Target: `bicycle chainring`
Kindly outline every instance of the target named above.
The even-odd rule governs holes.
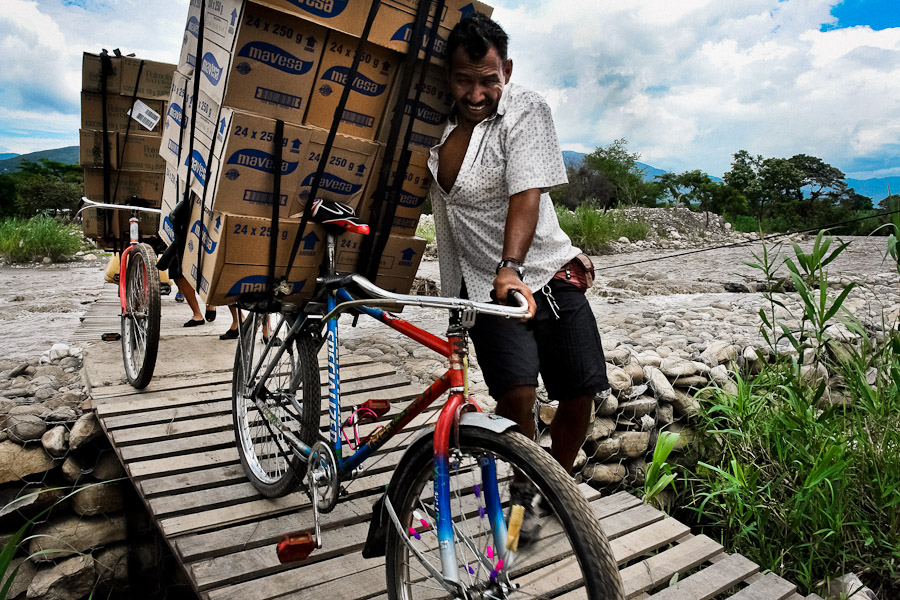
[[[307,481],[309,485],[309,493],[317,493],[318,510],[323,513],[330,512],[336,504],[339,497],[340,490],[336,460],[332,447],[321,441],[317,441],[312,447],[307,468]]]

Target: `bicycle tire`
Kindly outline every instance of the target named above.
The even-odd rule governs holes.
[[[467,597],[530,598],[549,598],[565,594],[599,600],[624,600],[624,594],[618,570],[607,540],[589,506],[572,479],[545,451],[519,433],[510,431],[499,434],[476,427],[460,426],[458,447],[451,449],[451,509],[453,513],[457,566],[461,583],[467,587]],[[491,583],[485,558],[492,553],[486,547],[493,543],[488,520],[476,505],[480,504],[474,485],[480,478],[477,459],[492,455],[497,463],[504,518],[508,520],[508,495],[512,469],[517,469],[533,483],[555,513],[556,525],[551,514],[545,517],[541,537],[526,548],[520,547],[506,580],[523,587],[502,589]],[[440,572],[442,568],[433,518],[429,518],[434,472],[432,436],[412,449],[398,467],[400,471],[390,493],[396,500],[394,508],[408,538]],[[388,523],[386,545],[387,590],[389,599],[442,598],[440,583],[431,578],[415,556],[406,547],[393,523]],[[558,574],[565,563],[569,577],[561,580]],[[431,527],[421,527],[423,514]],[[417,540],[410,527],[416,527]]]
[[[295,489],[304,475],[304,461],[296,454],[280,430],[273,427],[273,419],[310,447],[317,440],[321,414],[321,386],[315,341],[308,335],[296,336],[281,342],[287,346],[264,386],[266,409],[271,412],[272,419],[266,419],[258,405],[250,399],[250,394],[275,357],[277,346],[272,346],[267,353],[262,331],[262,322],[269,315],[250,313],[241,326],[233,370],[232,407],[235,436],[243,470],[254,487],[265,497],[280,497]],[[282,336],[288,327],[281,327]],[[279,330],[277,324],[270,333]]]
[[[157,269],[155,252],[146,244],[141,243],[135,245],[129,254],[126,268],[125,295],[125,307],[121,315],[121,339],[126,378],[130,385],[137,389],[142,389],[148,385],[154,373],[159,343],[161,310],[159,273]]]

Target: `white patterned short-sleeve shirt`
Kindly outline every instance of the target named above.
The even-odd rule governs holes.
[[[431,149],[428,163],[433,179],[431,195],[437,237],[442,291],[447,296],[457,296],[464,280],[469,299],[489,302],[497,265],[502,258],[504,234],[510,196],[529,189],[541,189],[538,220],[533,241],[524,261],[525,271],[524,283],[534,292],[547,283],[558,269],[580,252],[561,229],[548,192],[553,187],[567,183],[567,176],[549,107],[541,96],[530,90],[511,83],[504,86],[496,114],[475,125],[465,157],[453,187],[447,192],[438,183],[439,150],[457,124],[451,117],[438,145]]]

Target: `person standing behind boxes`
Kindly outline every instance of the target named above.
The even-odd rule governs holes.
[[[510,289],[523,293],[534,317],[525,323],[481,314],[470,332],[490,393],[497,401],[496,413],[516,421],[523,435],[535,437],[534,410],[538,372],[542,376],[550,397],[561,402],[551,426],[552,454],[569,473],[585,436],[595,395],[609,388],[598,327],[584,294],[593,266],[579,262],[580,252],[561,229],[547,190],[568,182],[549,107],[537,93],[509,82],[513,64],[507,56],[508,36],[498,24],[479,12],[455,25],[448,39],[448,79],[454,107],[439,144],[430,150],[429,167],[434,179],[431,190],[440,260],[441,283],[445,293],[487,302],[493,293],[499,303],[506,304]],[[527,507],[521,543],[532,541],[540,525],[531,503],[535,495],[525,481],[514,481],[511,493]]]

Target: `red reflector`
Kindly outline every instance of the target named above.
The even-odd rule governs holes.
[[[284,535],[277,545],[276,552],[279,560],[282,564],[302,561],[305,560],[316,547],[316,543],[313,535],[309,532],[296,532]]]
[[[366,224],[360,224],[358,225],[349,225],[347,228],[348,231],[364,235],[368,235],[370,232],[370,227]]]

